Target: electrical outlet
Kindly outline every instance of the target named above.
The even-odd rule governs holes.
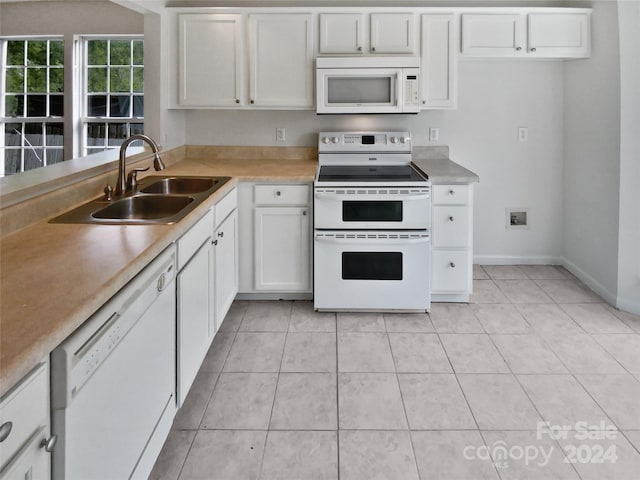
[[[280,127],[276,128],[276,141],[279,142],[285,142],[286,134],[285,128],[283,127]]]
[[[518,130],[518,139],[520,142],[524,142],[528,141],[528,127],[519,127]]]
[[[439,139],[439,128],[429,128],[429,141],[438,141]]]

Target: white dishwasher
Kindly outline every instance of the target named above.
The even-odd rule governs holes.
[[[161,254],[56,349],[51,354],[51,373],[52,431],[60,437],[53,458],[53,480],[84,480],[146,478],[170,428],[175,411],[175,271],[175,247],[171,246]]]

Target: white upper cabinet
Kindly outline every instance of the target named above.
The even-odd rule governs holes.
[[[528,53],[543,57],[578,58],[590,56],[590,15],[586,13],[529,13],[528,18]]]
[[[276,107],[311,108],[314,104],[313,79],[314,75],[313,66],[314,56],[312,14],[251,14],[249,18],[250,47],[249,52],[249,105],[264,107]]]
[[[366,24],[366,14],[354,13],[319,13],[320,30],[319,54],[416,54],[416,36],[415,15],[410,12],[372,13],[368,15],[370,23]]]
[[[523,16],[518,13],[481,13],[477,14],[462,14],[462,41],[461,50],[463,55],[488,56],[498,57],[513,56],[523,50],[525,39],[524,31],[525,25]]]
[[[320,39],[319,52],[322,54],[356,54],[364,52],[364,15],[357,13],[322,13],[319,15],[320,27]]]
[[[178,105],[183,106],[196,106],[200,107],[213,106],[234,106],[242,102],[242,24],[240,15],[206,14],[181,14],[179,18],[179,58]]]
[[[423,109],[455,108],[457,96],[457,54],[456,18],[455,14],[424,14],[421,19],[421,98]]]
[[[590,11],[560,11],[551,9],[546,11],[534,12],[527,11],[507,13],[494,11],[484,13],[462,14],[462,37],[461,52],[463,56],[487,57],[560,58],[587,58],[590,54]]]

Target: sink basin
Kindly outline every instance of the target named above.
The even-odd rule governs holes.
[[[209,177],[152,176],[141,179],[138,190],[125,196],[108,201],[104,197],[95,199],[51,220],[50,223],[130,225],[161,224],[172,224],[182,219],[228,181],[231,177]]]
[[[164,195],[147,195],[123,198],[114,202],[107,206],[91,214],[93,218],[101,219],[144,220],[155,220],[175,215],[192,202],[195,198],[188,196]]]
[[[148,186],[141,189],[140,192],[145,193],[174,194],[180,195],[200,193],[206,191],[222,181],[220,179],[207,177],[167,177],[154,182]]]

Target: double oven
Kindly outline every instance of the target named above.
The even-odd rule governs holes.
[[[408,132],[322,132],[319,136],[319,166],[314,185],[314,309],[330,311],[427,311],[430,306],[430,262],[431,186],[425,175],[411,164],[411,139]]]

